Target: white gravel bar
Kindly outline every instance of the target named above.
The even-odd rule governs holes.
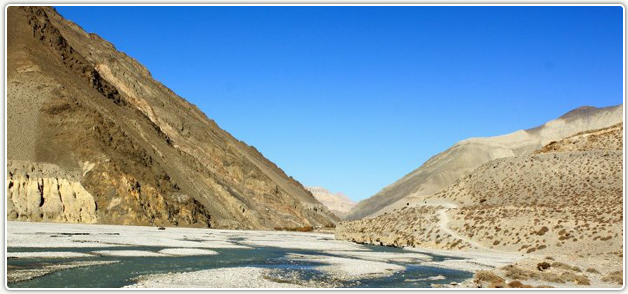
[[[348,256],[350,257],[368,260],[384,262],[395,262],[420,263],[430,261],[432,258],[429,256],[424,254],[412,252],[403,252],[399,253],[395,252],[385,252],[363,251],[338,251],[330,250],[324,252],[335,255]]]
[[[47,252],[8,252],[6,258],[29,259],[52,258],[78,258],[91,257],[95,257],[94,255],[85,253],[75,252],[60,252],[51,251]]]
[[[359,259],[327,256],[299,254],[291,254],[287,256],[294,260],[313,261],[328,264],[319,266],[318,269],[331,275],[341,280],[349,280],[359,278],[388,276],[405,269],[405,267],[395,264]]]
[[[161,250],[160,249],[159,253],[168,255],[185,256],[190,256],[211,255],[216,255],[219,253],[217,252],[212,250],[193,248],[169,248]]]
[[[361,245],[344,241],[320,241],[313,238],[309,238],[309,236],[295,236],[285,239],[264,239],[260,240],[258,239],[242,241],[242,243],[252,246],[277,247],[281,248],[292,249],[315,250],[353,251],[363,251],[368,249]]]
[[[141,276],[135,284],[128,286],[124,288],[237,288],[300,288],[301,286],[295,284],[274,282],[265,278],[266,274],[271,270],[261,268],[249,267],[240,267],[236,268],[224,268],[180,273],[158,274]]]
[[[132,250],[102,250],[100,251],[93,251],[93,253],[104,256],[111,256],[132,257],[164,257],[165,255],[158,253],[150,251]]]

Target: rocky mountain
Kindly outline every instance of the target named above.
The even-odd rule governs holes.
[[[530,154],[497,159],[484,164],[452,185],[415,203],[377,217],[342,223],[336,229],[336,238],[372,244],[437,248],[455,250],[476,250],[494,252],[514,252],[543,258],[560,256],[564,260],[574,260],[608,271],[622,269],[623,251],[623,146],[623,126],[619,124],[612,127],[587,132],[553,142]],[[574,146],[567,148],[553,148],[556,146]]]
[[[376,216],[415,203],[466,176],[483,164],[496,159],[529,154],[549,143],[584,131],[603,128],[622,122],[623,114],[623,105],[600,108],[586,106],[573,110],[556,119],[536,128],[521,130],[502,136],[479,138],[472,138],[461,141],[448,149],[432,157],[419,168],[405,176],[396,182],[386,187],[373,196],[358,203],[345,219],[352,220]]]
[[[298,182],[286,174],[254,148],[234,138],[197,108],[154,79],[146,68],[95,34],[85,32],[77,25],[65,19],[50,7],[22,7],[12,6],[7,9],[7,213],[8,220],[48,221],[254,229],[282,227],[331,226],[338,220]]]
[[[339,218],[343,219],[346,215],[356,203],[351,200],[345,195],[341,193],[332,193],[326,189],[321,187],[306,187],[306,189],[312,193],[314,197],[324,205]]]

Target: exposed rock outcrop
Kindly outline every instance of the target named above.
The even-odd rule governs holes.
[[[79,180],[79,175],[69,173],[54,165],[42,163],[34,163],[19,161],[9,161],[7,169],[8,180],[7,185],[7,213],[8,220],[35,220],[80,223],[96,223],[96,202],[90,193],[85,190]]]
[[[42,163],[51,164],[68,173],[82,170],[85,162],[90,169],[77,178],[83,188],[95,201],[95,221],[99,223],[192,226],[249,229],[284,227],[332,226],[338,219],[316,200],[300,183],[288,176],[253,147],[231,136],[197,108],[154,79],[146,68],[95,34],[87,33],[75,24],[63,18],[51,7],[24,7],[10,6],[7,11],[7,155],[9,160],[20,160],[36,166]],[[28,207],[27,203],[19,203],[24,197],[14,198],[14,207]],[[35,221],[40,220],[29,211],[20,218]],[[54,218],[50,221],[66,221]]]

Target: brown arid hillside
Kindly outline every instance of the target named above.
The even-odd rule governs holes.
[[[554,120],[548,122],[536,128],[521,130],[501,136],[467,139],[459,142],[448,149],[432,157],[419,168],[383,189],[373,196],[358,203],[351,211],[346,219],[351,220],[373,217],[405,207],[409,203],[414,203],[452,184],[457,180],[466,176],[483,164],[496,159],[529,154],[551,142],[586,131],[603,128],[622,122],[623,114],[623,105],[600,108],[586,106],[575,109]]]
[[[314,197],[324,205],[332,212],[342,220],[356,203],[351,200],[345,195],[342,193],[333,193],[322,187],[306,187],[306,189],[312,193]]]
[[[484,164],[462,179],[434,194],[423,198],[417,202],[374,218],[342,223],[336,227],[336,238],[371,244],[473,251],[518,253],[527,256],[522,262],[496,271],[498,275],[512,275],[522,280],[551,278],[538,274],[537,263],[558,261],[592,270],[585,272],[572,273],[592,279],[619,281],[617,271],[622,271],[623,251],[623,126],[619,124],[612,127],[586,132],[551,143],[541,148],[544,152],[498,159]],[[563,283],[574,277],[569,276]]]
[[[236,139],[220,128],[197,108],[152,78],[149,71],[132,58],[116,50],[114,45],[66,20],[51,7],[22,7],[12,6],[7,8],[7,216],[9,220],[75,222],[119,224],[208,227],[250,229],[331,226],[338,220],[298,182],[287,175],[254,148]]]

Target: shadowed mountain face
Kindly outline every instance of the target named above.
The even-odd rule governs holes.
[[[356,204],[342,193],[332,193],[326,189],[321,187],[306,187],[306,189],[312,193],[314,197],[324,205],[332,212],[341,219],[345,217],[346,215],[351,209]]]
[[[147,225],[170,225],[233,228],[259,228],[321,226],[332,225],[337,219],[298,182],[287,175],[254,148],[234,138],[192,105],[152,78],[147,69],[95,34],[86,33],[75,24],[62,18],[52,7],[9,7],[7,11],[7,130],[8,176],[7,211],[9,219],[37,221],[82,222]]]
[[[506,135],[482,138],[473,138],[461,141],[448,149],[432,157],[418,169],[408,174],[396,182],[386,187],[372,197],[358,203],[351,211],[346,219],[351,220],[372,217],[410,205],[442,189],[469,174],[484,163],[497,159],[528,154],[551,142],[585,131],[607,127],[622,122],[622,105],[607,108],[581,107],[571,111],[562,116],[543,125],[532,129],[518,131]]]

